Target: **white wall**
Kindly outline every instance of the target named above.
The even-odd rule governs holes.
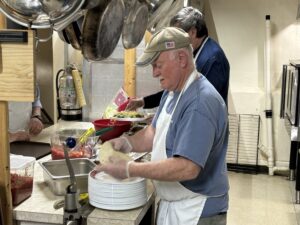
[[[290,59],[300,58],[300,26],[296,19],[298,0],[253,0],[249,1],[231,0],[211,0],[206,2],[205,11],[209,27],[213,32],[212,36],[217,39],[224,50],[229,60],[231,67],[230,76],[229,112],[240,114],[261,114],[261,144],[265,146],[266,140],[266,134],[264,114],[265,107],[264,84],[264,51],[265,29],[265,15],[271,15],[271,66],[273,111],[273,129],[275,153],[275,159],[278,166],[287,166],[289,159],[289,139],[288,134],[284,126],[284,121],[279,118],[280,102],[280,92],[282,65],[288,63]],[[263,157],[260,157],[260,164],[265,164]]]

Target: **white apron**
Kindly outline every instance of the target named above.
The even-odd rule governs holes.
[[[30,102],[9,102],[8,106],[9,112],[9,131],[11,132],[24,131],[28,130],[28,126],[30,119],[32,111],[32,103]]]
[[[153,181],[158,196],[161,200],[157,213],[156,225],[196,225],[202,213],[207,197],[203,195],[190,191],[178,182],[169,182],[157,181]],[[182,94],[194,80],[198,77],[198,73],[195,70],[190,76],[186,82],[185,86],[181,92],[178,98],[174,108],[171,114],[166,114],[166,108],[168,104],[173,97],[173,93],[170,93],[158,118],[156,125],[156,130],[154,138],[151,161],[161,160],[167,158],[166,151],[166,136],[171,120],[173,114],[181,97]]]

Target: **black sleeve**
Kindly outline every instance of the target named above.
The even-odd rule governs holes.
[[[144,107],[142,108],[147,109],[154,108],[159,106],[160,101],[163,94],[163,91],[160,91],[160,92],[144,97]]]

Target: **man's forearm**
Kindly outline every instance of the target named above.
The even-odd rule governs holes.
[[[201,169],[198,165],[191,161],[182,157],[174,157],[163,160],[147,162],[139,163],[140,162],[130,163],[129,173],[131,177],[143,177],[156,180],[165,181],[182,181],[189,180],[193,179],[197,177],[201,170]]]
[[[131,151],[140,152],[148,152],[152,151],[153,140],[154,136],[155,129],[150,125],[149,126],[141,130],[134,135],[133,136],[129,136],[128,139],[130,142],[133,148],[133,150]]]

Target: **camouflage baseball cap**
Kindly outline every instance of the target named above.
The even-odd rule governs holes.
[[[167,51],[175,49],[177,49],[189,46],[191,43],[189,35],[183,30],[179,28],[173,27],[167,27],[155,33],[151,38],[143,53],[138,59],[136,63],[137,66],[146,66],[152,63],[159,55],[162,51]]]

